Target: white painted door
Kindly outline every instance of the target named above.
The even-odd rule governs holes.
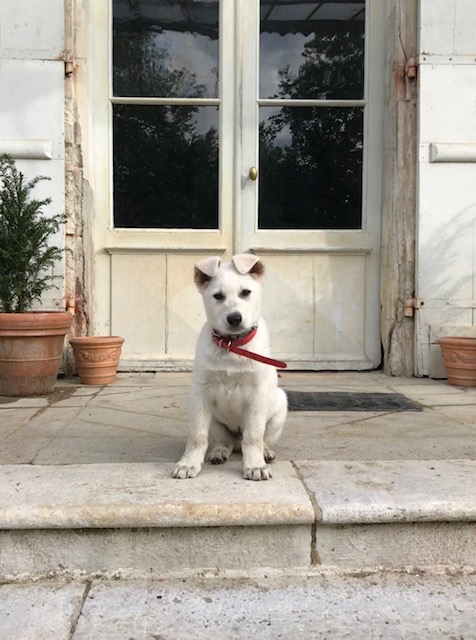
[[[200,298],[192,283],[193,263],[205,255],[253,251],[262,257],[268,269],[264,311],[271,329],[273,353],[297,369],[363,369],[376,367],[380,361],[378,278],[379,268],[383,36],[382,3],[377,1],[323,2],[275,0],[144,1],[112,0],[111,8],[93,7],[96,36],[95,59],[108,59],[107,44],[99,36],[112,24],[111,68],[95,75],[95,123],[98,175],[93,234],[95,250],[94,332],[124,335],[123,368],[175,368],[190,365],[197,332],[204,319]]]

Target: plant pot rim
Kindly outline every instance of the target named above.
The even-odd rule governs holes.
[[[13,313],[6,313],[0,312],[0,332],[7,332],[28,331],[38,329],[42,330],[62,331],[66,334],[69,330],[73,321],[73,315],[68,311],[59,310],[57,311],[29,311]]]
[[[476,344],[476,336],[446,336],[439,339],[439,343],[442,344],[455,343],[459,342],[464,343],[475,342]]]
[[[44,315],[55,314],[62,314],[60,313],[72,315],[70,311],[64,310],[65,309],[36,310],[29,309],[24,311],[18,312],[8,312],[0,311],[0,315],[7,316],[14,316],[32,314],[39,315],[46,314]]]
[[[120,336],[79,336],[77,337],[72,337],[69,341],[71,345],[78,345],[92,343],[101,343],[120,342],[124,342],[124,338]]]

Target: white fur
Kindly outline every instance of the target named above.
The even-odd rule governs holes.
[[[185,452],[172,474],[176,478],[193,478],[200,472],[209,444],[210,448],[208,458],[211,463],[218,464],[226,461],[234,448],[241,444],[244,479],[266,480],[273,476],[267,463],[276,458],[273,449],[281,433],[287,415],[287,400],[284,391],[278,387],[278,379],[275,367],[229,352],[215,344],[211,336],[213,329],[223,336],[246,335],[256,324],[258,329],[254,338],[243,348],[269,357],[269,342],[267,326],[261,315],[261,301],[263,269],[259,258],[250,254],[233,256],[231,263],[221,264],[218,258],[208,258],[196,264],[196,282],[203,298],[207,319],[198,339],[196,350],[191,395],[190,418],[190,432]],[[237,326],[236,314],[241,314],[241,320]],[[229,318],[234,316],[234,326],[230,325]]]

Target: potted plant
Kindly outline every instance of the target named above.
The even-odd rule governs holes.
[[[47,217],[43,210],[51,201],[50,197],[40,200],[32,198],[32,192],[39,181],[50,179],[44,176],[37,176],[28,181],[17,168],[15,162],[9,155],[0,155],[0,395],[13,396],[43,395],[53,391],[56,381],[65,338],[70,329],[73,318],[68,311],[31,311],[33,303],[40,300],[43,293],[54,286],[53,266],[62,255],[61,249],[49,243],[51,236],[58,232],[65,220],[64,214]]]

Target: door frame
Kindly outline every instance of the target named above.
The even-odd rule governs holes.
[[[94,211],[90,237],[92,247],[94,276],[91,280],[91,325],[93,334],[106,334],[110,332],[111,289],[109,285],[112,256],[130,253],[150,254],[154,253],[223,254],[251,250],[266,253],[365,256],[367,267],[375,274],[370,286],[366,287],[364,304],[367,313],[373,309],[374,320],[366,322],[365,342],[373,345],[368,356],[376,367],[380,361],[379,283],[383,120],[384,70],[384,4],[379,0],[367,0],[366,15],[366,48],[365,99],[369,105],[365,110],[364,132],[371,135],[364,139],[363,180],[363,230],[351,231],[285,231],[286,238],[273,230],[257,232],[254,213],[257,202],[256,184],[248,180],[249,167],[258,163],[257,122],[258,104],[254,93],[256,108],[252,114],[256,139],[253,145],[244,145],[243,133],[249,123],[241,124],[242,106],[239,99],[246,65],[240,58],[240,51],[248,56],[253,51],[244,45],[244,33],[249,33],[249,23],[252,13],[244,11],[244,4],[235,0],[223,0],[220,4],[220,90],[218,99],[193,100],[193,103],[220,105],[220,167],[219,228],[215,230],[157,230],[113,229],[112,224],[112,104],[119,101],[112,96],[111,63],[112,35],[110,2],[89,3],[90,23],[93,27],[91,57],[95,66],[90,78],[93,100],[91,130],[94,146],[91,162],[93,169]],[[127,103],[158,104],[182,104],[183,99],[140,98],[127,99]],[[233,16],[234,20],[224,19],[225,13]],[[351,243],[357,235],[359,245]],[[260,33],[256,30],[255,47]],[[248,154],[255,154],[252,163]],[[232,167],[232,171],[225,172],[225,167]],[[370,209],[374,212],[373,218],[368,215]],[[332,101],[326,101],[326,106],[332,106]],[[104,39],[104,29],[109,36]]]

